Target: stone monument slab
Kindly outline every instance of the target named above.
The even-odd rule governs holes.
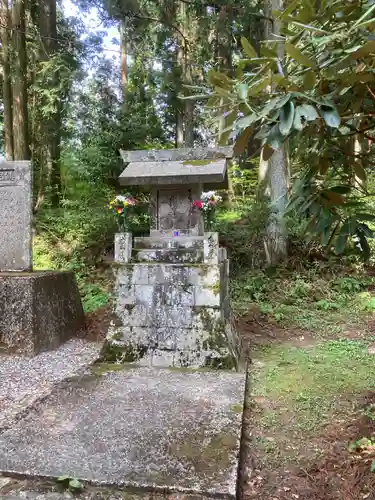
[[[54,271],[42,272],[33,272],[32,265],[32,170],[31,163],[27,161],[5,162],[0,162],[0,343],[9,352],[16,352],[33,356],[42,351],[54,349],[82,330],[84,323],[84,313],[74,273]]]
[[[32,267],[32,249],[31,245],[32,237],[31,229],[32,217],[32,174],[31,163],[28,161],[5,162],[0,162],[0,271],[30,271]]]

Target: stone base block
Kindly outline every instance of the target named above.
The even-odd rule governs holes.
[[[133,249],[133,261],[138,262],[153,262],[176,263],[204,263],[204,256],[203,249],[188,248],[186,249]]]
[[[60,272],[48,271],[26,273],[12,272],[0,273],[0,342],[10,351],[32,356],[44,351],[55,349],[75,335],[84,327],[84,315],[78,288],[74,274],[70,272]]]
[[[194,248],[203,250],[204,246],[204,236],[197,236],[193,237],[185,236],[177,236],[173,237],[163,236],[158,237],[154,236],[155,237],[134,237],[134,248],[141,249],[145,248],[160,249],[169,249],[173,248],[182,249]]]

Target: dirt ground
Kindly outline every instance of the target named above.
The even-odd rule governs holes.
[[[269,438],[272,446],[268,450],[258,446],[257,442],[264,431],[260,422],[265,409],[269,410],[273,402],[266,398],[255,396],[252,392],[252,368],[250,364],[249,377],[249,389],[245,410],[241,478],[241,497],[245,500],[255,498],[259,500],[360,500],[364,499],[375,500],[375,472],[370,471],[375,454],[372,444],[364,449],[351,449],[350,445],[358,440],[375,437],[375,418],[365,414],[365,410],[375,404],[375,392],[368,391],[342,400],[342,416],[334,415],[324,428],[318,430],[312,440],[307,434],[305,443],[300,433],[288,435],[289,427],[285,424],[285,435]],[[288,330],[262,321],[252,316],[238,320],[237,326],[248,349],[253,365],[257,363],[256,354],[258,350],[277,344],[308,349],[316,344],[317,340],[313,335],[298,329]],[[284,449],[277,444],[287,441],[295,452],[292,460],[290,453],[283,456]],[[345,332],[344,337],[351,339],[362,336],[353,332]],[[370,331],[374,332],[374,322],[368,326]]]

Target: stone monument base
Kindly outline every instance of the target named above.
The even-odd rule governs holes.
[[[0,272],[0,343],[10,352],[16,352],[24,355],[33,356],[41,352],[54,349],[74,336],[84,327],[84,314],[74,272],[43,271],[41,272]]]
[[[229,263],[225,249],[219,248],[217,233],[206,232],[201,236],[167,236],[160,235],[134,239],[134,248],[130,233],[118,233],[115,239],[115,295],[113,315],[103,352],[103,358],[110,361],[136,362],[140,365],[163,367],[206,367],[220,369],[240,369],[242,349],[239,337],[232,325],[229,298]]]

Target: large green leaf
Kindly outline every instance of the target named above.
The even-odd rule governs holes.
[[[212,86],[215,86],[225,88],[228,90],[232,89],[233,81],[226,75],[218,71],[213,70],[209,70],[207,77],[209,82]]]
[[[289,56],[302,65],[306,67],[314,68],[316,67],[316,63],[307,56],[300,51],[299,49],[288,42],[286,42],[285,45],[285,49]]]
[[[257,56],[257,52],[246,38],[242,36],[241,39],[241,44],[244,51],[247,56],[251,58],[256,58]]]
[[[348,239],[351,234],[351,232],[350,221],[346,221],[341,227],[341,228],[336,241],[335,249],[338,254],[342,254],[344,251],[346,247]]]
[[[304,76],[303,83],[304,90],[310,90],[314,88],[316,81],[316,75],[314,71],[313,70],[309,70],[311,71],[306,72]]]
[[[362,163],[356,162],[354,162],[353,165],[353,169],[355,173],[356,177],[358,177],[361,181],[365,182],[367,179],[367,175],[366,171],[361,164]]]
[[[277,123],[272,127],[268,136],[266,140],[266,143],[270,145],[275,150],[280,148],[284,140],[284,136],[281,133],[279,128],[279,124]]]
[[[262,43],[260,50],[261,57],[262,56],[266,58],[277,58],[277,54],[276,51],[271,49],[263,44]]]
[[[300,27],[304,28],[304,30],[310,31],[322,34],[330,35],[330,32],[329,32],[325,30],[309,24],[305,24],[297,21],[291,16],[289,16],[284,19],[290,24]]]
[[[254,96],[262,92],[266,89],[266,87],[270,85],[271,81],[271,75],[268,75],[262,78],[263,79],[258,80],[252,84],[249,85],[249,89],[248,94],[250,96]]]
[[[362,221],[375,222],[375,215],[363,213],[359,213],[357,214],[356,215],[357,219]]]
[[[240,99],[245,101],[247,98],[248,88],[248,84],[246,83],[240,83],[237,88]]]
[[[282,96],[278,96],[272,99],[265,105],[263,109],[260,110],[259,115],[263,117],[267,117],[271,112],[282,107],[283,106],[288,102],[291,97],[290,93],[287,94]]]
[[[249,115],[241,118],[236,121],[236,125],[240,130],[246,128],[255,122],[260,119],[258,114],[254,113],[253,113]]]
[[[332,128],[337,128],[340,126],[341,120],[340,116],[335,106],[334,106],[330,104],[324,104],[320,106],[320,113],[322,116],[327,125],[328,126]]]
[[[221,87],[215,87],[215,91],[218,95],[227,99],[228,100],[232,100],[233,96],[232,93],[225,89]]]
[[[309,104],[304,104],[300,106],[298,106],[299,114],[307,121],[312,121],[316,120],[319,116],[319,115],[315,107]]]
[[[293,101],[290,100],[281,108],[280,113],[280,118],[279,129],[281,134],[285,136],[287,136],[289,133],[291,129],[293,124],[294,114],[295,107]]]
[[[359,49],[352,53],[351,57],[357,59],[366,56],[371,53],[375,53],[375,40],[370,40],[372,41],[369,41]]]

